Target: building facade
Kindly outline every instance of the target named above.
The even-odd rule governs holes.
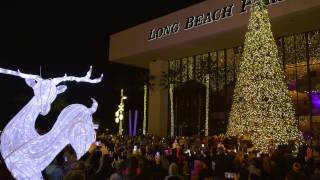
[[[218,0],[216,1],[206,1],[117,33],[111,36],[110,41],[109,59],[116,62],[123,63],[139,67],[148,68],[151,75],[155,76],[155,86],[149,94],[148,131],[160,135],[167,135],[171,133],[188,135],[195,134],[209,134],[224,133],[228,120],[228,116],[232,101],[233,90],[243,47],[244,35],[247,29],[250,7],[250,0]],[[272,30],[276,39],[286,78],[301,129],[305,131],[312,130],[318,134],[320,127],[320,25],[319,20],[320,0],[269,0],[267,3],[272,26]],[[163,89],[163,80],[171,85]]]

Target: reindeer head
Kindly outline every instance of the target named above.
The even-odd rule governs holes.
[[[77,156],[77,159],[80,159],[89,149],[92,143],[94,143],[96,139],[96,133],[95,129],[97,129],[97,125],[93,125],[91,114],[90,116],[86,116],[79,118],[82,119],[75,124],[69,129],[69,136],[68,138],[71,145],[75,151]]]
[[[88,108],[80,104],[74,104],[67,107],[62,111],[58,118],[58,122],[62,122],[63,127],[67,128],[66,135],[69,142],[75,151],[78,159],[80,159],[89,149],[91,145],[95,142],[96,138],[96,134],[95,130],[98,129],[98,125],[94,124],[92,119],[92,115],[97,108],[98,104],[95,99],[91,98],[93,102],[92,107]]]
[[[44,116],[48,114],[50,110],[51,106],[51,103],[56,99],[57,95],[64,92],[67,88],[65,85],[61,85],[57,86],[58,85],[54,84],[52,80],[46,79],[34,80],[36,79],[26,79],[27,84],[33,89],[37,104],[40,109],[40,114]]]
[[[51,107],[51,103],[54,101],[58,94],[62,93],[68,88],[64,85],[59,85],[61,82],[68,81],[86,82],[91,83],[99,83],[104,75],[102,73],[100,78],[92,79],[90,79],[92,71],[92,66],[90,66],[90,70],[87,72],[86,76],[82,77],[67,76],[67,74],[64,75],[66,76],[49,79],[44,79],[37,75],[28,74],[22,73],[18,70],[19,71],[14,71],[1,68],[0,69],[0,73],[17,76],[25,79],[25,80],[28,85],[29,86],[33,88],[35,98],[40,111],[41,116],[42,115],[47,115],[49,112]]]

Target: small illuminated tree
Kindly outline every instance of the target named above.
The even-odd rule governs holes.
[[[297,120],[295,119],[293,106],[285,80],[281,62],[278,53],[277,47],[271,31],[271,25],[269,20],[268,11],[262,0],[252,0],[251,15],[249,21],[248,32],[246,33],[245,38],[243,57],[240,66],[234,93],[233,103],[230,114],[227,135],[230,136],[248,136],[254,144],[254,148],[262,152],[268,152],[271,145],[276,148],[280,145],[287,144],[291,140],[295,141],[297,146],[302,141],[301,134],[297,127]]]
[[[123,126],[124,112],[124,100],[128,99],[126,98],[128,97],[124,96],[123,89],[121,89],[120,105],[119,103],[118,108],[118,109],[115,113],[115,122],[118,123],[119,123],[119,129],[118,131],[119,135],[122,135],[123,130]]]

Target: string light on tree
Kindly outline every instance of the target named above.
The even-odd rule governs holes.
[[[143,133],[145,136],[146,132],[146,128],[147,116],[147,88],[148,90],[147,85],[144,85],[144,110],[143,114],[144,112],[143,123]]]
[[[169,90],[170,106],[170,135],[173,136],[174,136],[174,115],[173,100],[173,92],[174,86],[175,85],[171,84],[169,86]]]
[[[233,102],[230,114],[227,135],[230,136],[249,136],[254,145],[254,148],[262,152],[268,152],[271,145],[276,148],[280,145],[288,144],[289,141],[295,141],[297,146],[302,142],[301,132],[297,129],[297,120],[295,119],[293,106],[285,80],[281,62],[278,56],[278,50],[271,31],[271,25],[269,20],[268,11],[265,4],[260,0],[252,0],[251,15],[249,22],[248,31],[245,36],[244,50],[235,88]]]
[[[205,78],[206,92],[206,109],[205,116],[206,114],[205,119],[205,136],[208,136],[209,134],[209,128],[208,130],[209,126],[209,99],[210,95],[209,97],[210,93],[209,95],[210,85],[210,78],[209,74],[206,74]]]

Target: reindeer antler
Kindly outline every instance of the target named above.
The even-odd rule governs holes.
[[[90,79],[92,72],[92,66],[90,66],[90,68],[86,75],[82,77],[69,76],[68,77],[66,73],[63,77],[54,78],[53,81],[55,84],[59,84],[60,82],[67,81],[71,81],[84,82],[93,83],[97,83],[101,82],[102,78],[103,78],[103,74],[98,78],[94,79]]]
[[[41,80],[42,78],[38,75],[29,74],[21,73],[19,70],[19,69],[16,71],[11,70],[2,68],[0,68],[0,73],[5,74],[17,76],[25,79],[30,79]]]

